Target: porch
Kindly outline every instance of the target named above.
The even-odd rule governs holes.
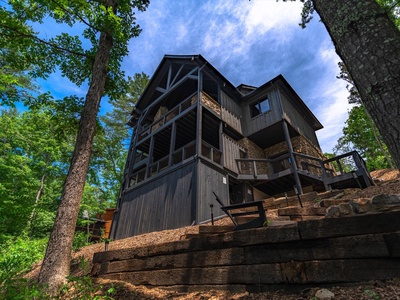
[[[249,182],[258,189],[269,195],[274,195],[292,191],[296,193],[300,193],[296,184],[296,177],[297,175],[302,187],[312,186],[313,190],[319,191],[340,188],[365,188],[374,184],[372,179],[369,174],[364,161],[356,151],[354,151],[332,158],[326,160],[299,153],[293,152],[295,163],[292,163],[289,153],[283,155],[272,159],[264,159],[244,158],[236,159],[238,171],[238,175],[237,179]]]

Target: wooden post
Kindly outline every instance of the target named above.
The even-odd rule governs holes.
[[[303,194],[301,182],[297,171],[297,166],[295,158],[293,153],[293,149],[290,137],[288,126],[285,119],[284,121],[283,119],[283,127],[285,138],[287,145],[288,149],[289,157],[291,161],[291,170],[294,176],[296,186],[299,194]]]
[[[153,158],[154,142],[154,133],[151,137],[150,145],[149,149],[148,160],[148,164],[146,168],[145,178],[148,178],[150,176],[149,172],[150,170],[150,166],[153,162]]]
[[[200,169],[199,165],[202,164],[198,158],[201,154],[202,140],[202,104],[201,106],[202,89],[203,85],[202,84],[203,78],[201,68],[198,69],[198,74],[197,78],[198,82],[197,91],[198,98],[197,105],[196,140],[196,159],[195,163],[194,176],[196,184],[194,191],[195,196],[193,200],[192,213],[192,217],[197,225],[199,221],[199,213],[198,208],[200,199],[202,199],[201,187],[202,185],[200,181],[204,179],[199,175]]]
[[[171,132],[170,145],[169,154],[168,167],[172,166],[173,162],[173,153],[175,148],[176,134],[176,124],[175,120],[172,124]]]

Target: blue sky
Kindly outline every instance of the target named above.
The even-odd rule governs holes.
[[[131,40],[129,46],[130,54],[124,59],[123,68],[128,76],[142,71],[151,76],[165,54],[201,54],[235,86],[242,83],[255,86],[259,86],[280,74],[284,76],[325,127],[317,133],[324,152],[331,152],[341,134],[348,112],[346,83],[335,78],[340,73],[337,64],[340,60],[336,54],[328,33],[317,14],[305,30],[298,26],[302,6],[301,2],[288,2],[269,0],[152,0],[146,12],[137,13],[137,20],[143,31],[139,37]],[[58,74],[54,74],[42,84],[43,89],[50,89],[55,96],[72,95],[85,96],[87,86],[77,87]],[[102,114],[111,107],[103,99],[102,104]],[[51,27],[43,27],[43,35]]]

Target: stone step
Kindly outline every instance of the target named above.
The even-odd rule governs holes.
[[[324,216],[326,213],[326,208],[324,207],[302,207],[304,208],[298,207],[290,207],[286,208],[282,208],[278,210],[278,215],[281,216]]]

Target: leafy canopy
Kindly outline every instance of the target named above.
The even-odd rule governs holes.
[[[121,68],[122,58],[128,54],[128,40],[140,34],[140,27],[136,24],[135,9],[142,11],[148,6],[150,0],[118,0],[118,11],[113,11],[112,7],[101,0],[86,1],[74,0],[9,0],[4,4],[0,5],[0,29],[2,33],[0,40],[0,49],[8,49],[1,52],[4,63],[0,62],[0,94],[2,82],[11,82],[16,89],[22,85],[23,77],[18,75],[18,71],[26,71],[25,75],[34,77],[46,78],[58,68],[65,77],[79,86],[86,81],[90,81],[92,76],[94,59],[98,46],[99,32],[105,32],[113,36],[113,44],[108,68],[105,92],[111,99],[115,99],[128,88],[124,72]],[[49,37],[35,30],[48,17],[52,18],[58,27],[66,31]],[[75,32],[79,29],[81,30],[80,34],[72,35],[66,32]],[[9,102],[15,101],[17,97],[8,97]],[[13,69],[17,71],[9,76]]]

